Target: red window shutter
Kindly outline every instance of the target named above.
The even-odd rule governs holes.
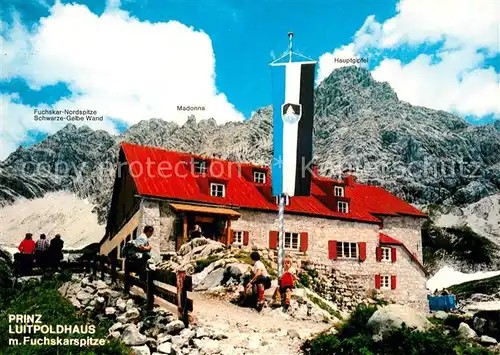
[[[269,248],[272,249],[277,249],[278,235],[278,231],[270,231],[269,234]]]
[[[381,278],[380,274],[376,274],[378,275],[375,275],[375,287],[376,289],[380,289],[381,287]]]
[[[234,232],[232,229],[230,233],[229,243],[230,245],[234,243]]]
[[[376,259],[377,261],[381,261],[382,259],[382,249],[381,247],[377,247],[376,250]]]
[[[366,242],[360,242],[359,245],[359,260],[362,261],[366,260]]]
[[[248,245],[249,243],[249,233],[248,231],[244,231],[243,234],[243,245]]]
[[[391,248],[391,261],[394,262],[396,261],[396,248]]]
[[[308,247],[308,234],[307,232],[304,232],[300,233],[300,251],[303,252],[307,251]]]
[[[337,259],[337,241],[333,240],[329,240],[328,243],[329,260],[330,259]]]
[[[392,290],[396,289],[396,275],[391,275],[391,289],[394,289]]]

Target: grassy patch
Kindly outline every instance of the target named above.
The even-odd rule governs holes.
[[[202,259],[197,260],[193,263],[195,263],[194,268],[195,266],[195,273],[198,273],[202,271],[212,263],[222,258],[218,255],[214,254]]]
[[[57,277],[40,281],[32,280],[12,291],[9,299],[0,299],[0,354],[5,355],[31,354],[44,355],[56,354],[61,355],[120,355],[130,354],[130,350],[122,343],[116,340],[109,341],[105,346],[73,346],[37,345],[33,346],[29,344],[15,346],[9,345],[9,339],[18,339],[21,345],[25,336],[36,338],[45,337],[52,340],[59,336],[62,340],[67,338],[78,339],[85,339],[89,337],[96,339],[105,339],[108,334],[107,330],[113,323],[108,320],[98,321],[80,313],[72,306],[70,302],[60,295],[58,290],[66,277]],[[8,314],[41,314],[43,325],[52,325],[55,329],[55,325],[77,325],[81,326],[95,325],[95,334],[27,334],[9,334]]]
[[[449,331],[448,335],[444,335],[444,327],[438,326],[427,332],[420,332],[404,327],[394,330],[381,341],[375,342],[372,338],[372,331],[365,325],[377,308],[373,306],[360,306],[338,327],[339,333],[334,335],[324,333],[312,340],[306,341],[302,348],[306,355],[342,354],[347,355],[399,355],[404,354],[421,355],[425,354],[456,355],[494,355],[491,351],[479,346],[470,344],[459,337],[455,331]]]
[[[475,293],[490,294],[494,294],[500,287],[500,275],[484,279],[471,281],[456,285],[450,286],[449,291],[457,296],[457,298],[467,298]]]
[[[307,294],[307,298],[310,300],[322,309],[326,311],[333,316],[339,319],[342,319],[341,313],[329,306],[329,305],[319,298],[311,294]]]

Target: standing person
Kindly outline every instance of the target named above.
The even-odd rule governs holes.
[[[48,253],[48,258],[50,258],[51,263],[54,268],[55,269],[59,268],[60,263],[63,258],[63,254],[62,249],[63,251],[64,242],[61,238],[61,234],[56,234],[55,236],[50,242]]]
[[[271,281],[268,274],[267,270],[265,266],[260,259],[260,254],[255,251],[250,254],[250,257],[254,263],[253,272],[253,277],[246,286],[245,291],[246,295],[247,291],[253,287],[257,287],[257,293],[258,297],[256,310],[260,311],[264,305],[264,290],[271,287]]]
[[[28,275],[32,273],[33,261],[33,255],[35,248],[35,242],[32,238],[32,233],[26,233],[25,237],[22,241],[18,247],[20,253],[15,256],[18,266],[18,272],[22,275]]]
[[[194,228],[190,233],[190,240],[194,239],[195,238],[199,238],[203,236],[202,231],[199,225],[196,224],[194,227]]]
[[[153,227],[148,225],[144,227],[143,233],[134,240],[133,241],[134,246],[136,251],[134,261],[134,271],[139,274],[140,279],[144,281],[146,278],[146,271],[147,265],[151,257],[151,253],[152,247],[149,243],[149,238],[153,235],[154,229]]]
[[[297,277],[294,273],[291,267],[293,263],[289,255],[284,258],[283,264],[284,270],[283,274],[279,280],[279,291],[280,299],[282,306],[285,311],[288,310],[290,305],[291,295],[294,288],[295,281],[299,279]]]
[[[35,258],[36,262],[39,267],[44,268],[46,267],[47,255],[48,250],[50,245],[47,239],[45,234],[41,234],[39,238],[36,243],[35,252]]]

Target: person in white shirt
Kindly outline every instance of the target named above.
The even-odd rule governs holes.
[[[254,261],[253,273],[253,277],[246,286],[245,293],[254,286],[258,287],[257,288],[258,299],[257,306],[257,310],[261,310],[264,304],[264,290],[271,287],[271,281],[268,274],[267,270],[265,266],[260,259],[260,254],[254,251],[250,254],[250,258]]]

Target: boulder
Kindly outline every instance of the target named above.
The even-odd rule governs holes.
[[[476,332],[481,335],[485,335],[496,338],[500,338],[500,311],[481,311],[474,314],[473,319],[473,327]]]
[[[109,328],[108,332],[109,331],[110,333],[124,328],[124,324],[123,324],[119,322],[118,322],[114,324]]]
[[[489,346],[490,345],[494,345],[498,344],[498,342],[495,338],[484,335],[482,335],[479,340],[479,341],[481,344]]]
[[[443,311],[438,311],[433,314],[433,315],[435,318],[444,320],[445,319],[448,317],[448,313],[447,313]]]
[[[124,324],[127,323],[133,322],[137,322],[138,321],[140,317],[140,313],[138,309],[136,308],[132,308],[125,313],[117,317],[117,321]]]
[[[108,316],[114,315],[116,313],[116,309],[113,307],[106,307],[105,310],[105,314]]]
[[[466,323],[463,322],[459,324],[458,330],[459,334],[464,338],[467,339],[477,338],[477,333]]]
[[[140,346],[133,346],[131,347],[132,355],[149,355],[151,354],[150,350],[147,345],[144,345]]]
[[[185,328],[184,324],[183,322],[179,320],[176,320],[166,325],[166,332],[170,334],[179,332],[183,329]]]
[[[127,345],[134,346],[144,345],[147,341],[147,337],[140,333],[138,329],[135,325],[132,324],[127,327],[124,331],[121,336],[122,341]]]
[[[207,274],[208,275],[201,280],[199,282],[195,287],[194,280],[193,281],[193,289],[196,291],[201,291],[209,289],[220,285],[224,278],[225,272],[224,268],[219,268]]]
[[[168,342],[164,342],[158,346],[157,351],[161,354],[172,354],[172,344]]]
[[[432,323],[426,318],[424,314],[416,312],[415,309],[405,306],[394,304],[387,305],[380,308],[371,316],[366,325],[371,328],[374,334],[382,337],[393,329],[402,327],[403,323],[408,327],[421,331],[425,331],[432,327]]]

